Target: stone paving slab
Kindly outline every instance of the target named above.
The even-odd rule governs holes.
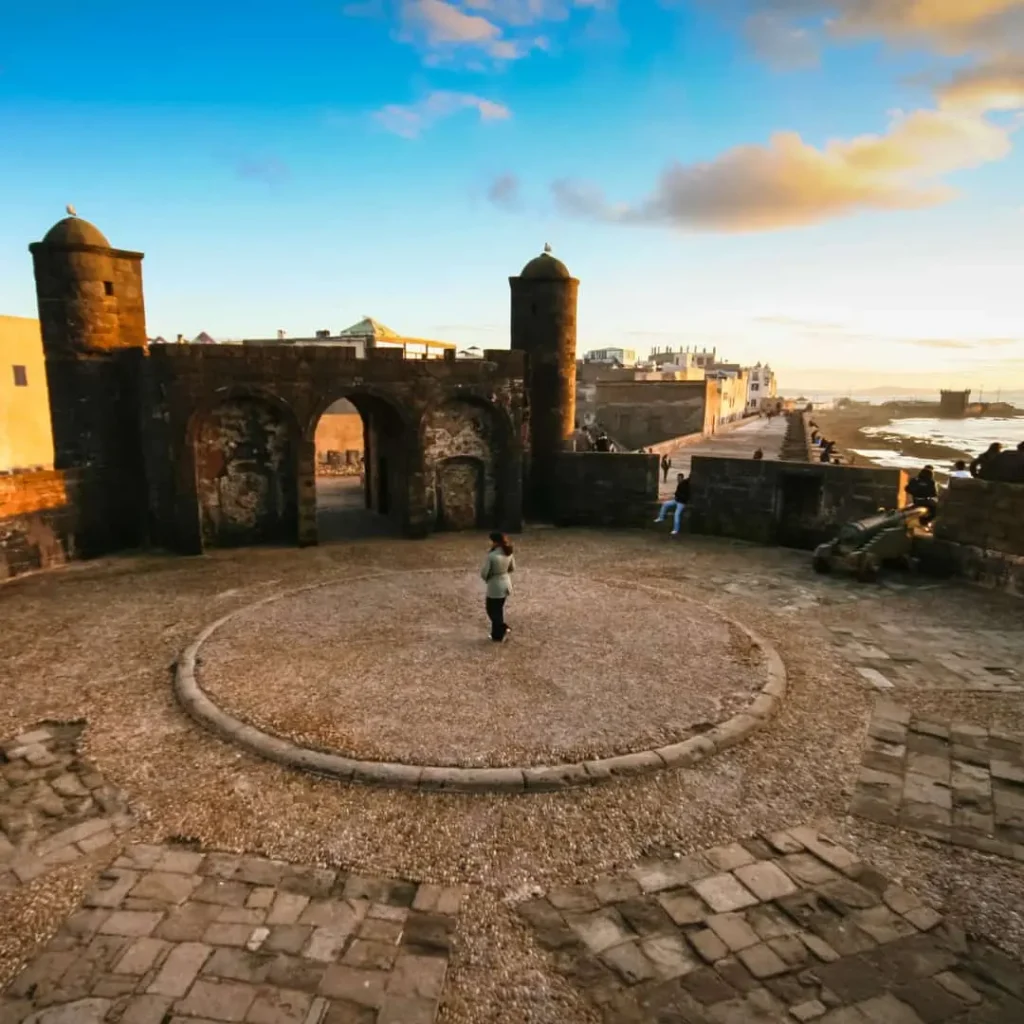
[[[1023,694],[1024,687],[1024,630],[972,630],[927,626],[921,627],[883,622],[859,627],[836,626],[829,629],[838,653],[856,669],[869,684],[882,691],[903,688],[918,690],[946,690],[995,694]]]
[[[78,755],[78,745],[85,723],[71,723],[44,723],[0,744],[0,891],[9,890],[110,844],[133,823],[126,798]]]
[[[851,809],[854,814],[885,824],[916,831],[936,839],[1024,862],[1024,736],[964,723],[942,722],[924,719],[887,700],[878,699],[873,712]]]
[[[847,850],[811,828],[797,828],[670,860],[641,863],[624,876],[601,879],[592,886],[564,887],[519,904],[518,911],[559,969],[588,995],[609,1024],[777,1024],[806,1020],[831,1024],[1020,1024],[1024,1019],[1024,969],[992,946],[977,942]]]
[[[351,874],[320,867],[169,845],[133,845],[106,870],[50,942],[0,994],[1,1024],[199,1024],[210,1021],[255,1024],[432,1024],[437,1014],[462,893],[459,889]]]

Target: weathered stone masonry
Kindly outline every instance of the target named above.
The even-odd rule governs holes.
[[[146,440],[150,516],[154,541],[174,551],[199,552],[204,545],[266,541],[316,543],[315,430],[321,413],[342,396],[354,401],[368,420],[367,476],[372,505],[395,518],[407,536],[421,536],[438,527],[436,496],[451,457],[477,459],[484,493],[480,517],[470,525],[520,529],[522,453],[518,439],[522,413],[521,357],[515,352],[488,352],[482,361],[402,361],[377,352],[367,360],[352,360],[344,350],[327,347],[170,346],[152,350],[147,361]],[[461,416],[476,445],[468,445],[462,431],[454,448],[439,422],[449,422]],[[471,425],[487,422],[486,437]]]

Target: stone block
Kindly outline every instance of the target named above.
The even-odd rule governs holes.
[[[788,876],[773,862],[765,861],[735,868],[733,873],[760,901],[770,901],[795,892],[796,887]]]
[[[708,906],[717,913],[722,913],[741,909],[756,904],[758,899],[731,874],[721,874],[695,881],[692,887]]]
[[[306,1024],[313,998],[305,993],[288,990],[266,988],[260,990],[246,1017],[247,1024]]]
[[[160,872],[148,872],[140,877],[130,891],[132,897],[140,899],[150,899],[169,904],[180,904],[185,902],[199,883],[199,877],[176,873]]]
[[[660,905],[677,926],[683,926],[701,923],[710,912],[704,903],[690,891],[682,889],[660,893],[657,898]]]
[[[697,854],[670,860],[642,862],[629,870],[628,874],[637,882],[644,893],[653,893],[680,887],[713,874],[713,869]]]
[[[210,947],[201,943],[185,942],[172,949],[159,972],[146,990],[148,994],[180,998],[186,994],[212,951]]]
[[[258,990],[252,986],[233,982],[214,982],[201,979],[195,982],[186,998],[174,1007],[177,1011],[188,1016],[207,1018],[225,1022],[236,1022],[245,1020],[248,1012],[258,994]]]
[[[706,928],[686,933],[687,937],[700,957],[708,963],[713,964],[728,956],[729,950],[724,941],[711,929]]]
[[[747,865],[754,865],[755,859],[748,850],[739,843],[734,843],[727,846],[714,848],[703,852],[702,856],[716,869],[720,872],[728,872]]]
[[[783,974],[788,970],[788,966],[777,953],[766,944],[763,943],[745,948],[737,952],[737,957],[754,977],[762,980]]]
[[[369,1008],[377,1008],[382,1004],[389,975],[385,972],[362,970],[343,965],[334,965],[326,968],[319,986],[319,994],[334,999],[341,999]]]
[[[745,920],[742,914],[732,913],[715,914],[708,918],[706,924],[726,945],[730,951],[735,952],[760,943],[760,938]]]
[[[629,941],[606,950],[600,955],[600,959],[629,985],[634,985],[657,976],[654,966],[643,953],[637,941]]]
[[[100,926],[99,930],[100,934],[118,935],[128,937],[139,937],[151,935],[161,920],[163,915],[159,912],[151,911],[132,911],[122,910],[111,913]]]
[[[163,954],[171,948],[170,944],[162,940],[144,937],[133,942],[127,951],[115,965],[113,969],[115,973],[121,973],[135,975],[142,975],[149,971]]]
[[[682,936],[676,933],[653,935],[640,940],[640,948],[653,966],[656,976],[665,980],[682,976],[696,969],[699,965],[690,952]]]
[[[386,992],[391,995],[434,1000],[439,1000],[443,987],[447,968],[445,962],[438,958],[403,954],[396,962],[387,983]]]

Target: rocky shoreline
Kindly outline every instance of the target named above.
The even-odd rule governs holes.
[[[854,453],[855,448],[858,452],[898,450],[909,459],[920,459],[923,464],[932,463],[940,470],[947,470],[951,463],[959,459],[969,460],[979,453],[898,434],[882,432],[870,435],[864,433],[865,428],[882,427],[897,419],[911,418],[905,415],[894,415],[894,410],[880,406],[859,406],[851,408],[814,411],[810,417],[817,423],[822,436],[834,441],[844,460],[849,459],[853,465],[869,466],[878,464],[868,456]]]

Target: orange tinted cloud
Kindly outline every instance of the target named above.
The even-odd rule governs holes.
[[[467,93],[436,90],[414,104],[404,105],[391,104],[374,113],[374,118],[385,130],[402,137],[411,139],[419,137],[423,132],[437,122],[467,110],[475,110],[482,121],[503,120],[512,117],[509,108],[500,103]]]
[[[1024,57],[1010,61],[999,61],[964,70],[948,81],[939,91],[940,102],[948,108],[981,111],[1010,111],[1024,108]]]
[[[589,184],[563,180],[551,185],[557,207],[565,214],[616,223],[659,225],[684,229],[730,232],[753,232],[805,226],[865,210],[910,209],[939,205],[956,195],[941,179],[948,173],[1004,158],[1010,151],[1010,130],[974,115],[947,110],[920,111],[895,119],[887,133],[830,142],[820,149],[805,142],[796,132],[775,133],[766,146],[738,146],[707,162],[688,164],[674,163],[666,168],[651,194],[637,203],[609,203],[600,190]]]

